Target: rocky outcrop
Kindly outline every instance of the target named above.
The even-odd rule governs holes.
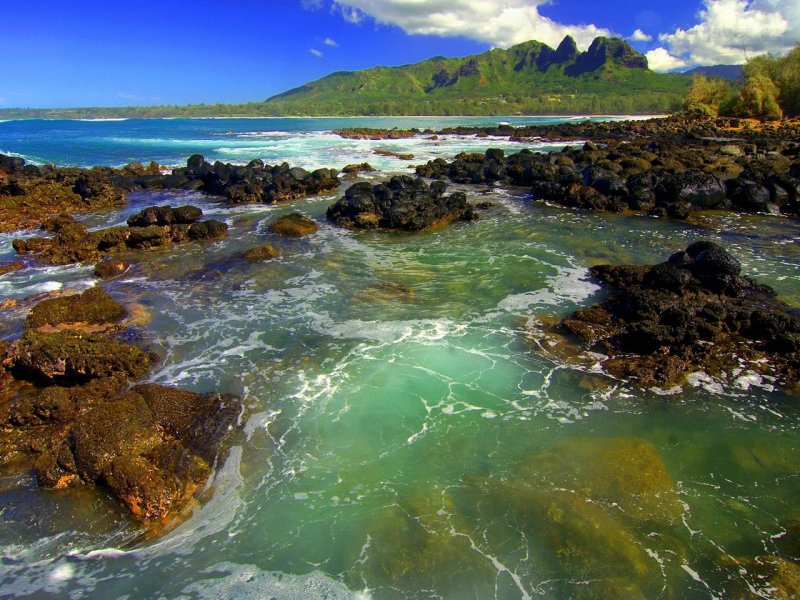
[[[759,144],[738,143],[696,139],[693,135],[672,133],[671,125],[667,122],[662,133],[626,141],[606,140],[604,144],[587,143],[550,154],[540,154],[524,150],[507,156],[500,150],[490,150],[483,154],[460,154],[451,162],[438,158],[416,168],[418,176],[469,184],[521,186],[529,188],[534,199],[580,209],[619,212],[629,210],[653,215],[687,219],[697,210],[730,210],[739,212],[800,215],[800,164],[797,144],[793,141],[773,142],[764,140]],[[648,126],[630,125],[635,130],[649,131]],[[620,130],[625,131],[629,125],[619,125]]]
[[[777,378],[784,385],[800,380],[800,318],[796,310],[775,299],[773,290],[742,275],[739,261],[720,246],[712,242],[703,241],[692,244],[660,264],[649,266],[599,266],[591,269],[591,274],[611,290],[611,295],[600,304],[579,310],[561,321],[561,330],[576,338],[589,349],[607,356],[602,363],[608,372],[644,387],[680,384],[687,373],[701,370],[709,374],[724,375],[742,367]]]
[[[40,167],[26,164],[23,159],[0,156],[0,231],[6,232],[38,226],[46,217],[68,212],[94,211],[123,205],[125,201],[124,191],[113,182],[112,177],[121,175],[118,170],[98,168],[87,170],[49,166]]]
[[[34,306],[28,314],[25,321],[26,328],[31,329],[66,327],[85,326],[112,324],[123,318],[125,314],[124,308],[117,302],[101,287],[92,287],[80,294],[70,295],[43,300]]]
[[[162,521],[177,516],[207,480],[227,432],[235,425],[241,402],[233,396],[194,393],[156,384],[137,385],[129,389],[129,381],[145,375],[158,357],[107,335],[82,331],[86,324],[107,325],[106,332],[123,317],[124,310],[98,287],[78,295],[47,300],[35,306],[29,314],[23,336],[9,345],[0,344],[0,425],[5,433],[0,439],[0,465],[4,472],[26,470],[32,465],[40,486],[55,489],[94,483],[107,491],[134,517],[147,522]]]
[[[647,58],[635,50],[621,38],[608,38],[600,36],[594,39],[587,51],[578,55],[575,60],[574,64],[569,66],[566,71],[567,75],[576,76],[595,71],[605,66],[616,66],[631,69],[648,69]]]
[[[246,165],[239,166],[218,161],[211,165],[200,155],[193,155],[187,161],[187,167],[174,169],[171,175],[163,179],[163,187],[169,189],[193,189],[224,197],[233,204],[252,203],[272,203],[300,198],[337,189],[339,185],[338,172],[333,169],[319,169],[309,172],[299,167],[291,167],[286,163],[274,166],[266,165],[259,159],[252,160]]]
[[[97,262],[104,256],[128,250],[147,250],[167,247],[173,244],[189,241],[203,241],[220,239],[227,235],[227,224],[214,220],[197,221],[202,217],[202,210],[192,206],[182,206],[174,209],[168,206],[148,207],[129,218],[127,227],[113,227],[90,232],[85,226],[66,215],[49,219],[41,228],[55,234],[51,237],[16,239],[12,243],[15,250],[21,255],[32,254],[41,262],[52,265]]]
[[[457,220],[471,220],[476,218],[476,214],[467,201],[466,194],[457,192],[445,197],[446,184],[437,181],[430,185],[420,179],[407,176],[394,176],[388,182],[374,185],[364,182],[356,183],[347,190],[344,196],[328,209],[327,218],[340,226],[357,229],[379,229],[417,231],[436,224]]]

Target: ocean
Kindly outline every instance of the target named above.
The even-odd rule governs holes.
[[[217,390],[241,395],[247,408],[204,498],[185,521],[158,539],[148,539],[100,493],[38,491],[32,474],[0,477],[0,598],[19,598],[529,599],[534,598],[721,598],[763,585],[750,566],[757,556],[777,555],[788,524],[800,517],[800,417],[796,397],[746,368],[721,378],[696,372],[682,388],[639,390],[602,372],[595,360],[559,354],[540,337],[541,324],[604,298],[587,269],[599,263],[657,263],[696,239],[715,239],[742,261],[743,272],[773,286],[790,305],[800,302],[798,229],[787,217],[716,214],[700,225],[650,217],[594,214],[534,203],[524,190],[451,186],[492,205],[481,220],[413,234],[344,231],[326,222],[325,211],[342,191],[281,205],[228,207],[198,192],[137,192],[123,209],[79,216],[90,228],[116,225],[148,204],[193,204],[230,226],[228,239],[206,246],[188,245],[142,254],[131,273],[103,285],[111,295],[149,317],[137,336],[165,356],[149,379],[201,392]],[[562,147],[551,143],[448,137],[371,141],[340,139],[331,130],[342,127],[440,128],[450,126],[562,122],[563,118],[224,119],[0,122],[0,150],[37,163],[119,166],[134,160],[177,167],[191,154],[243,164],[254,158],[312,168],[369,162],[379,170],[369,176],[375,182],[431,159],[496,147],[545,151]],[[0,298],[23,298],[45,291],[95,286],[91,266],[28,268],[0,277]],[[298,210],[320,223],[318,234],[297,240],[279,240],[266,227],[275,217]],[[247,248],[268,241],[282,246],[281,259],[247,264],[237,258]],[[0,339],[12,339],[21,332],[21,322],[0,312]],[[0,234],[0,261],[14,260],[11,240],[21,234]],[[372,154],[376,148],[415,154],[411,161]]]

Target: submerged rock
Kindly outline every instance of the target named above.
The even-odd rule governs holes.
[[[279,235],[295,237],[303,237],[317,232],[319,228],[316,222],[309,218],[299,213],[291,213],[291,214],[280,217],[269,224],[269,230],[274,233]]]
[[[477,218],[475,212],[468,204],[465,194],[457,192],[445,197],[446,184],[437,181],[430,185],[420,179],[407,176],[394,176],[388,182],[373,186],[365,182],[355,184],[347,190],[344,197],[328,208],[327,218],[340,226],[359,229],[380,229],[418,231],[436,224],[459,220],[471,220]]]
[[[800,317],[795,310],[774,298],[774,290],[742,275],[739,261],[716,243],[703,241],[692,244],[663,263],[650,266],[599,266],[591,269],[592,275],[612,290],[608,299],[591,309],[581,309],[561,321],[561,328],[595,351],[607,356],[603,363],[609,372],[644,387],[679,384],[688,372],[699,370],[714,374],[729,373],[746,362],[754,370],[775,376],[785,385],[800,379]]]
[[[472,476],[465,483],[479,494],[482,519],[495,518],[510,523],[509,529],[518,533],[529,547],[539,548],[539,560],[543,565],[552,560],[567,577],[560,577],[555,589],[561,596],[573,598],[651,598],[661,593],[662,573],[669,570],[678,578],[686,551],[678,537],[682,524],[683,507],[666,467],[652,444],[640,438],[579,437],[555,443],[522,463],[502,480]],[[658,563],[645,548],[655,551],[663,558]]]
[[[249,249],[244,252],[244,258],[249,261],[271,260],[280,256],[281,254],[280,250],[271,244],[266,244],[258,246]]]

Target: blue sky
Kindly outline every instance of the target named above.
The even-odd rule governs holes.
[[[648,56],[652,68],[662,71],[687,68],[697,64],[742,63],[745,56],[766,52],[783,53],[800,40],[800,0],[621,0],[616,2],[570,0],[167,0],[129,3],[89,0],[16,2],[0,0],[0,53],[4,58],[3,74],[0,78],[0,107],[54,107],[170,104],[257,101],[334,71],[410,63],[437,55],[460,56],[535,38],[555,46],[565,34],[573,35],[584,49],[597,34],[622,36]]]

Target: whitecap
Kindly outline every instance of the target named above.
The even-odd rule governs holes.
[[[579,303],[589,298],[598,292],[602,288],[589,280],[588,270],[583,268],[567,267],[562,267],[556,276],[548,281],[547,287],[532,291],[508,296],[498,304],[498,309],[512,313],[524,313],[535,307],[543,306],[547,307],[564,306],[573,303]]]
[[[303,600],[307,598],[326,598],[332,600],[368,600],[372,597],[368,590],[352,592],[342,583],[318,571],[302,575],[294,575],[264,571],[253,565],[248,564],[244,565],[231,562],[222,562],[202,571],[202,574],[208,576],[185,587],[181,592],[202,600],[215,600],[219,598],[236,598],[242,600],[261,600],[265,598],[279,598],[287,600]]]

